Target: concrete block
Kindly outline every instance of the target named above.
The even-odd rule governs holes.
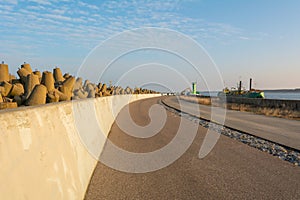
[[[71,99],[71,97],[63,93],[57,89],[54,89],[55,93],[59,96],[59,101],[66,101]]]
[[[119,95],[122,88],[120,87],[116,87],[116,89],[114,91],[115,95]]]
[[[108,92],[106,91],[102,93],[102,96],[110,96],[112,95]]]
[[[106,92],[107,88],[106,84],[103,84],[100,91],[103,93]]]
[[[59,100],[62,101],[66,101],[71,100],[72,95],[73,93],[71,92],[73,91],[68,88],[69,87],[62,86],[59,88],[59,91],[65,95],[64,97],[67,97]]]
[[[128,87],[126,87],[125,92],[127,94],[132,94],[132,89]]]
[[[53,69],[53,73],[55,81],[56,82],[63,82],[65,80],[63,76],[60,68],[55,68]]]
[[[90,81],[89,80],[85,80],[83,87],[85,91],[87,87],[90,83]]]
[[[46,102],[47,89],[46,86],[45,86],[41,84],[37,85],[36,85],[30,95],[27,101],[26,100],[26,105],[29,106],[45,104]]]
[[[22,97],[23,96],[14,96],[13,99],[13,101],[17,103],[18,106],[21,106],[22,105],[24,101]]]
[[[34,71],[33,73],[38,76],[40,82],[41,82],[42,76],[41,72],[39,71]]]
[[[10,80],[9,76],[9,72],[8,65],[6,64],[0,64],[0,82],[8,81],[7,82]]]
[[[30,74],[31,74],[29,71],[24,68],[22,68],[18,70],[17,73],[19,76],[21,80],[21,82],[25,83],[26,81],[26,77]]]
[[[48,92],[53,91],[55,89],[54,84],[54,78],[52,73],[48,71],[44,71],[46,72],[43,72],[41,84],[45,85],[47,89]]]
[[[65,78],[63,79],[67,79],[72,76],[68,73],[65,73],[63,77]]]
[[[98,87],[96,86],[94,89],[96,94],[97,93],[100,91]]]
[[[40,84],[40,82],[38,76],[32,73],[30,74],[28,74],[26,78],[25,85],[25,96],[28,97],[29,97],[30,94],[33,89],[36,85]]]
[[[16,80],[16,76],[11,74],[9,74],[9,82],[12,83],[13,83],[14,80]]]
[[[91,90],[95,91],[94,86],[94,85],[90,83],[86,85],[85,90],[87,91],[91,91]]]
[[[98,86],[98,88],[100,91],[102,87],[102,83],[98,83],[97,88]]]
[[[141,88],[137,88],[136,86],[134,93],[137,94],[141,94]]]
[[[81,99],[84,99],[88,97],[88,92],[81,90],[76,90],[78,91],[74,92],[74,96],[75,96]]]
[[[2,94],[3,98],[4,97],[8,96],[12,89],[12,84],[8,83],[10,82],[5,81],[5,83],[4,81],[2,85],[4,88],[4,92]]]
[[[83,78],[79,77],[76,79],[76,81],[74,85],[74,90],[77,90],[82,88],[82,79]]]
[[[75,77],[70,76],[70,77],[66,79],[63,83],[63,86],[68,88],[68,89],[72,91],[75,83]]]
[[[32,73],[33,72],[31,67],[30,64],[26,63],[25,63],[21,65],[21,69],[22,68],[26,69],[29,73]]]
[[[53,90],[47,93],[46,103],[47,102],[48,103],[59,102],[59,96],[58,92],[55,92],[58,90]]]
[[[60,88],[60,91],[66,95],[67,96],[67,100],[71,100],[72,94],[73,94],[73,90],[75,82],[75,77],[70,76],[70,77],[65,80]]]
[[[0,86],[0,93],[1,95],[5,93],[5,88],[2,86]]]
[[[88,98],[95,98],[95,91],[94,90],[90,90],[88,93]]]
[[[13,84],[12,88],[9,94],[9,96],[20,96],[24,94],[24,88],[22,84],[18,83],[14,84]]]

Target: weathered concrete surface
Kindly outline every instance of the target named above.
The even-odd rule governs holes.
[[[125,173],[110,168],[100,163],[98,163],[87,192],[86,199],[128,199],[132,200],[137,199],[210,199],[300,199],[300,168],[277,158],[229,138],[222,135],[213,150],[203,159],[198,158],[199,150],[206,135],[207,129],[199,127],[197,135],[192,145],[185,153],[182,157],[169,166],[160,170],[153,172],[138,174]],[[194,123],[171,113],[167,111],[167,120],[165,125],[161,131],[156,135],[146,139],[137,138],[130,136],[122,131],[115,122],[113,125],[109,137],[112,142],[119,147],[131,152],[143,153],[150,152],[161,148],[168,144],[173,139],[177,132],[180,122],[186,127],[196,126]],[[136,123],[141,126],[146,126],[149,122],[149,109],[152,105],[156,104],[158,99],[153,99],[138,101],[129,106],[131,116]],[[191,134],[190,128],[186,128],[186,134]],[[122,118],[118,120],[128,121],[128,118]],[[109,151],[106,146],[103,152]]]
[[[230,110],[226,110],[226,116],[225,125],[229,127],[267,139],[296,149],[300,150],[300,122],[296,120],[291,120],[280,118],[265,116],[246,112],[242,112]],[[195,104],[182,100],[180,101],[181,107],[178,102],[176,97],[169,97],[164,100],[165,103],[171,106],[197,116],[199,116],[199,111],[195,109]],[[211,106],[199,105],[200,117],[210,120],[211,118]],[[223,109],[222,107],[217,109]],[[218,113],[216,116],[218,117]]]
[[[97,163],[95,157],[91,155],[85,147],[79,134],[77,123],[89,121],[89,108],[93,108],[103,134],[107,135],[116,116],[112,112],[111,105],[113,101],[121,102],[115,112],[118,112],[126,103],[126,101],[120,101],[126,96],[113,96],[108,97],[69,102],[54,103],[41,106],[26,107],[5,111],[0,111],[0,199],[83,199],[84,195],[92,174]],[[131,95],[126,100],[130,102],[145,98],[153,97],[158,95]],[[103,146],[89,146],[101,152]],[[85,136],[89,137],[89,132],[86,128]],[[105,141],[101,141],[96,144],[102,143],[104,145]]]

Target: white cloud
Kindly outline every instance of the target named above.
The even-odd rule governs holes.
[[[79,1],[78,4],[80,6],[82,6],[90,9],[99,10],[99,9],[96,5],[85,3],[86,2]]]
[[[27,6],[27,10],[30,10],[39,11],[47,9],[45,7],[40,5],[35,5],[37,6]]]
[[[250,40],[250,38],[248,37],[240,36],[239,38],[243,40]]]
[[[43,17],[57,20],[70,21],[72,21],[72,18],[67,16],[62,15],[50,14],[44,14]]]
[[[0,9],[1,18],[2,20],[0,33],[11,33],[13,37],[9,37],[3,36],[0,40],[2,44],[9,42],[11,47],[15,42],[18,46],[20,35],[27,35],[30,37],[22,38],[22,45],[29,43],[37,48],[46,49],[50,40],[52,45],[61,45],[60,41],[65,41],[69,45],[77,48],[89,50],[102,41],[119,32],[140,27],[159,27],[173,29],[184,33],[200,41],[204,39],[216,40],[220,41],[224,40],[228,41],[233,38],[240,39],[248,37],[242,30],[227,24],[209,22],[204,20],[181,15],[178,11],[181,2],[170,0],[161,1],[155,0],[144,0],[136,1],[132,0],[116,1],[106,1],[102,4],[93,0],[93,4],[81,1],[57,0],[30,0],[33,4],[26,4],[20,1],[18,9],[13,5],[8,4],[6,9]],[[35,38],[39,38],[39,43],[38,45]]]
[[[61,15],[65,14],[66,10],[64,9],[53,9],[51,12],[51,13]]]
[[[51,1],[49,0],[26,0],[29,2],[33,2],[37,4],[46,5],[52,5]]]
[[[9,5],[0,5],[0,10],[4,11],[2,10],[8,11],[12,11],[13,10],[13,6]]]
[[[14,5],[18,4],[18,1],[16,0],[2,0],[3,3],[14,4]]]

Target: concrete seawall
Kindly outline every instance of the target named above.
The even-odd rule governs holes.
[[[272,108],[287,109],[289,110],[300,111],[300,101],[298,100],[283,100],[269,99],[265,99],[247,98],[229,97],[227,97],[227,103],[245,104],[249,105]]]
[[[227,97],[226,102],[227,100],[227,108],[234,110],[253,112],[259,114],[263,114],[269,116],[273,116],[294,119],[300,119],[300,101],[298,100],[285,100],[265,99],[247,98],[231,97]]]
[[[93,108],[100,128],[105,136],[107,136],[117,114],[127,103],[146,98],[161,96],[157,94],[148,94],[146,95],[121,95],[68,102],[56,103],[40,106],[20,108],[13,110],[0,112],[0,199],[83,199],[92,174],[97,163],[97,159],[93,156],[82,142],[82,136],[78,132],[82,134],[82,130],[78,130],[76,123],[82,120],[86,121],[87,112],[91,112],[89,108]],[[100,153],[106,141],[98,141],[97,145],[90,148],[96,148]],[[86,132],[84,137],[88,138],[88,132]],[[119,103],[115,107],[115,102]],[[113,110],[111,105],[114,105]]]
[[[250,98],[232,97],[228,97],[225,99],[220,99],[216,97],[210,98],[211,97],[193,96],[180,96],[181,99],[192,102],[207,105],[219,106],[224,107],[231,110],[243,111],[252,112],[257,114],[261,114],[269,116],[273,116],[285,118],[296,119],[300,119],[300,100],[282,100],[268,99]]]

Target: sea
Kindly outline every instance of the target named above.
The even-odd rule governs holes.
[[[267,90],[269,91],[264,91],[265,97],[267,99],[276,99],[293,100],[300,100],[300,92],[299,90],[295,91],[271,91]],[[202,94],[200,95],[216,97],[218,93],[217,91],[207,92],[208,91],[204,91],[199,93]]]

